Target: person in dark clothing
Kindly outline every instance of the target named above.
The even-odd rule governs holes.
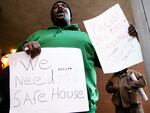
[[[0,79],[0,113],[9,113],[10,98],[9,93],[9,67],[8,67],[4,69],[1,74]]]
[[[115,107],[116,113],[144,113],[144,112],[140,98],[139,91],[138,93],[138,88],[143,88],[145,85],[145,81],[143,77],[139,72],[133,71],[128,71],[127,67],[126,69],[123,70],[113,74],[111,77],[108,81],[106,85],[106,91],[111,94],[112,94],[112,103],[113,103]],[[137,81],[133,81],[130,76],[133,72],[137,79]]]

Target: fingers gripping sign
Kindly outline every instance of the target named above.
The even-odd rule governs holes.
[[[27,42],[29,43],[24,44],[23,49],[27,54],[31,56],[32,59],[39,55],[41,51],[41,47],[39,43],[35,41],[30,41],[32,42]]]

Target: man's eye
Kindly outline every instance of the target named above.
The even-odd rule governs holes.
[[[67,8],[67,5],[63,4],[61,5],[66,8]]]
[[[54,6],[53,9],[56,9],[57,7],[58,6]]]
[[[55,9],[61,6],[61,7],[68,8],[66,4],[63,4],[59,5],[55,5],[53,8]]]

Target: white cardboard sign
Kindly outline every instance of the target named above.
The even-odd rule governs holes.
[[[138,43],[137,39],[132,37],[128,35],[128,29],[129,25],[127,20],[119,5],[120,4],[117,4],[115,5],[100,15],[96,17],[89,20],[84,21],[84,24],[88,33],[95,48],[103,70],[105,74],[106,73],[112,73],[117,72],[123,69],[134,65],[139,63],[143,61],[142,55],[139,43]]]
[[[61,113],[76,112],[87,111],[89,110],[86,85],[85,79],[85,75],[81,50],[76,48],[43,48],[40,55],[37,57],[33,59],[31,59],[29,55],[28,55],[24,52],[19,52],[14,54],[10,54],[9,56],[10,72],[10,113]]]

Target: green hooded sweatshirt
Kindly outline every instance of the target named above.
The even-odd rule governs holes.
[[[92,111],[96,109],[96,104],[99,98],[98,91],[96,84],[96,72],[94,67],[97,66],[97,67],[101,67],[96,54],[93,46],[90,40],[88,35],[84,32],[81,32],[79,29],[77,24],[75,24],[61,28],[57,26],[51,26],[46,29],[40,30],[32,34],[27,40],[28,41],[37,41],[41,46],[42,47],[66,47],[77,48],[81,49],[84,63],[85,72],[86,76],[86,80],[88,95],[90,111],[92,110]],[[18,51],[22,50],[21,49],[21,48],[26,41],[25,41],[18,46]]]

